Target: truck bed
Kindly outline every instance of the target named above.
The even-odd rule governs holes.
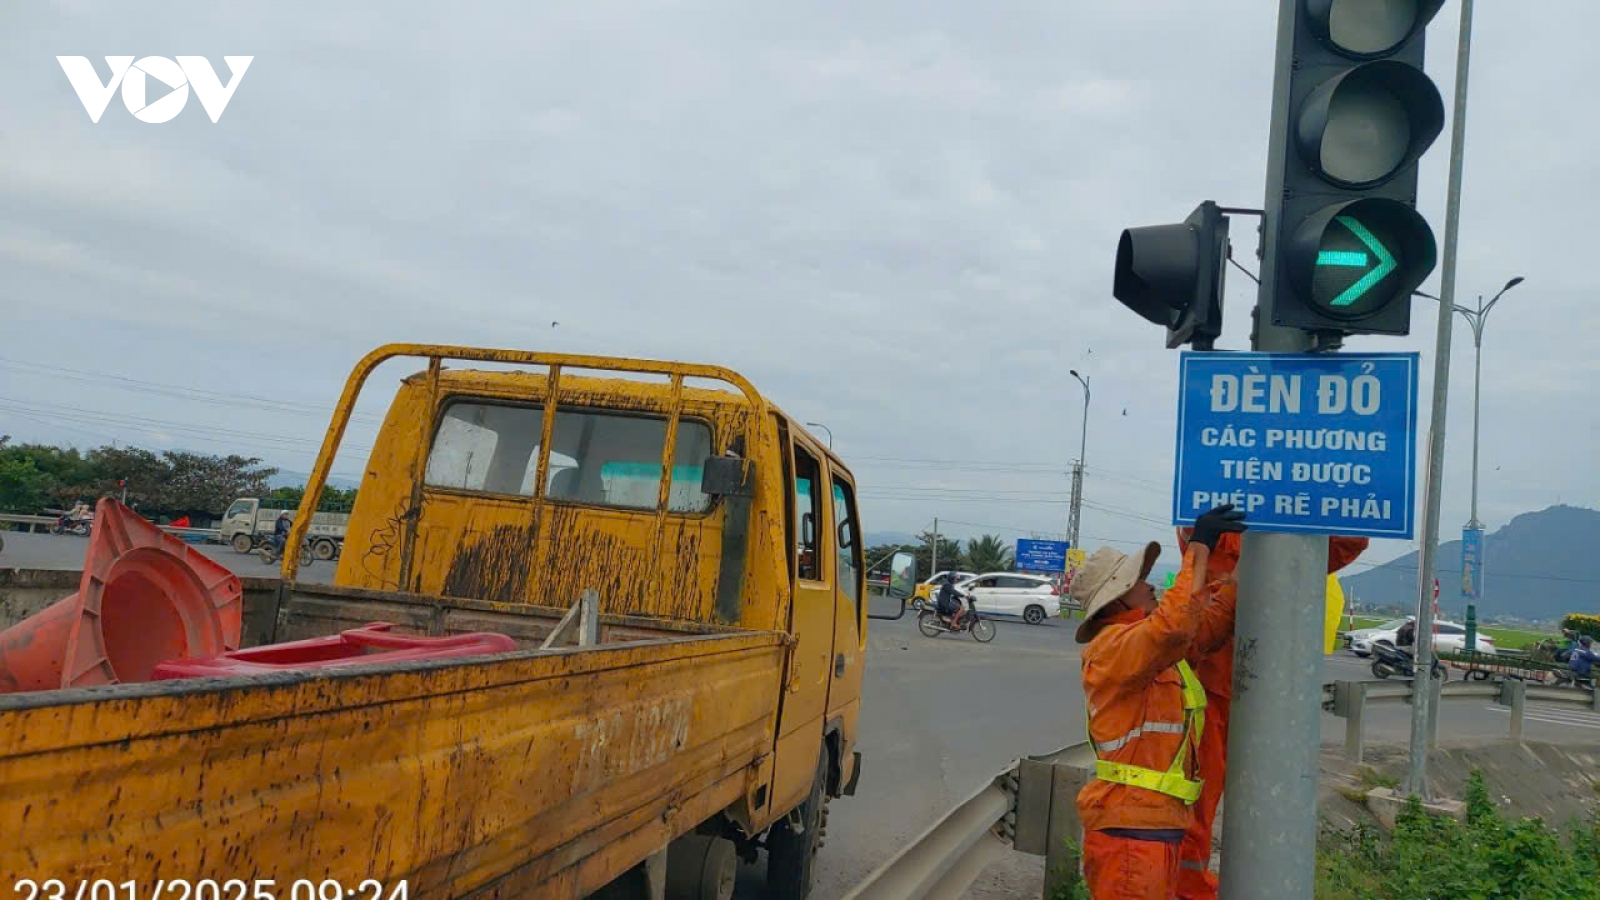
[[[389,886],[406,879],[411,897],[582,896],[717,812],[745,801],[759,813],[763,769],[770,767],[787,636],[683,622],[602,616],[599,647],[535,649],[566,610],[320,586],[247,584],[246,644],[296,640],[380,620],[420,635],[499,630],[528,648],[494,656],[223,679],[201,679],[0,696],[0,819],[12,839],[0,843],[0,872],[14,878],[109,879],[151,885],[157,879],[338,879],[348,887],[371,877]]]

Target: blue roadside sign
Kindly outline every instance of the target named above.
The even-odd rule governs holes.
[[[1182,352],[1172,522],[1184,526],[1213,506],[1228,502],[1247,512],[1253,530],[1412,539],[1414,530],[1418,353],[1310,354]]]
[[[1481,598],[1482,590],[1482,543],[1483,533],[1481,529],[1464,528],[1462,534],[1461,554],[1463,566],[1461,592],[1466,600],[1477,600]]]
[[[1060,573],[1065,571],[1067,554],[1070,547],[1069,542],[1061,541],[1026,539],[1018,539],[1015,554],[1015,566],[1018,571]]]

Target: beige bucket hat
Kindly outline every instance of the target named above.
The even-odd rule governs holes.
[[[1160,553],[1160,543],[1151,541],[1138,556],[1131,556],[1108,547],[1099,548],[1085,563],[1073,579],[1070,595],[1084,611],[1084,621],[1077,630],[1076,639],[1080,644],[1088,641],[1087,631],[1091,622],[1098,613],[1133,588],[1136,583],[1146,579]]]

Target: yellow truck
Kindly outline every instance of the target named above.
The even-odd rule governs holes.
[[[421,636],[500,631],[519,649],[486,656],[0,695],[0,888],[57,881],[37,896],[98,897],[101,881],[115,886],[114,897],[353,897],[470,898],[626,896],[727,897],[736,857],[767,860],[768,898],[806,897],[831,798],[851,794],[862,770],[857,741],[868,612],[857,484],[845,464],[736,373],[712,366],[428,345],[387,345],[365,357],[348,379],[311,476],[290,544],[304,537],[362,386],[380,363],[410,356],[427,362],[399,385],[365,467],[334,585],[297,581],[297,555],[285,557],[281,583],[244,595],[245,644],[268,644],[330,634],[378,620]],[[598,609],[578,647],[554,639],[587,594]]]

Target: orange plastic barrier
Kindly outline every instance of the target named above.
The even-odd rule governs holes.
[[[503,634],[484,632],[452,636],[430,637],[390,633],[391,623],[377,622],[331,636],[257,647],[202,659],[189,659],[164,662],[155,667],[153,680],[217,676],[231,676],[354,665],[462,657],[514,651],[517,647],[511,638]]]
[[[150,680],[156,664],[167,659],[211,656],[239,648],[243,596],[239,580],[233,573],[176,537],[169,535],[109,496],[99,501],[78,591],[0,634],[0,693],[50,690]]]

